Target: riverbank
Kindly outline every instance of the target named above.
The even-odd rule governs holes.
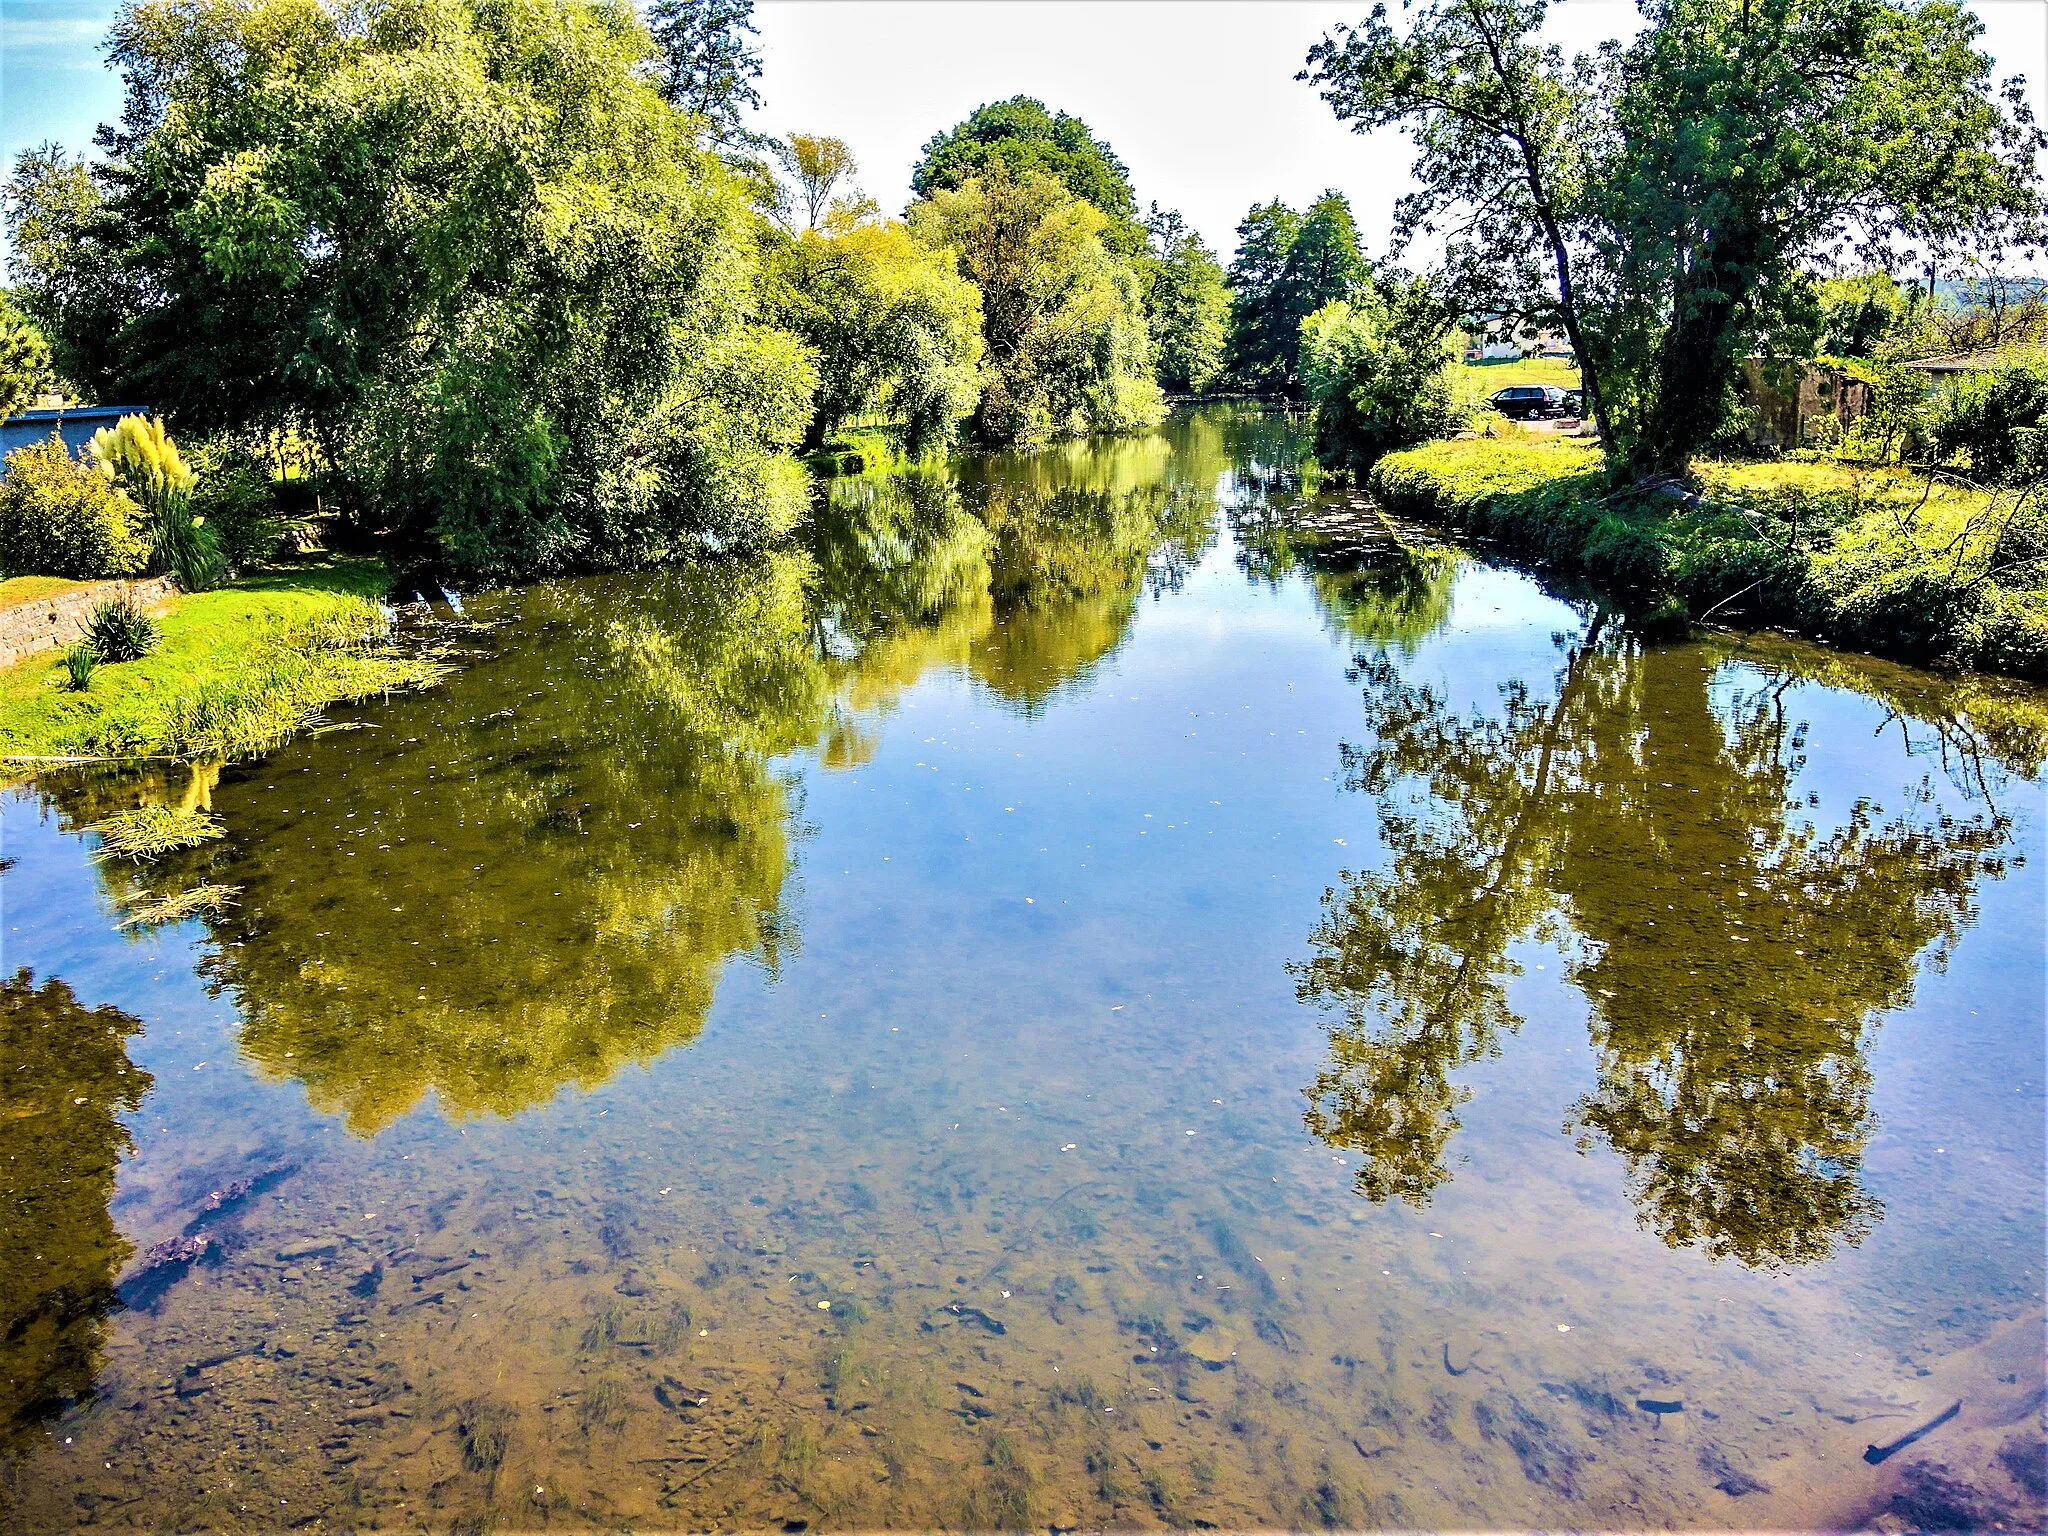
[[[2012,519],[2013,493],[1997,494],[1895,468],[1825,460],[1696,464],[1696,487],[1612,492],[1603,483],[1598,447],[1591,441],[1523,436],[1442,441],[1385,456],[1368,475],[1370,489],[1394,515],[1445,524],[1592,581],[1653,629],[1697,622],[1784,628],[1835,644],[1924,665],[1970,668],[2048,682],[2048,589],[2038,547],[2048,529],[2039,512]]]
[[[448,670],[430,658],[403,654],[389,643],[389,619],[379,601],[389,586],[389,572],[377,561],[336,560],[257,573],[215,591],[177,596],[159,618],[161,641],[148,655],[135,661],[99,664],[84,692],[64,686],[62,653],[42,653],[0,672],[0,761],[17,774],[49,759],[165,756],[231,758],[273,749],[331,704],[429,686]]]

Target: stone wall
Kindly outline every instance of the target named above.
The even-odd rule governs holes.
[[[147,610],[164,606],[176,591],[173,578],[168,575],[144,580],[111,580],[92,583],[71,590],[0,609],[0,669],[37,653],[72,644],[80,637],[87,615],[100,603],[125,593]]]

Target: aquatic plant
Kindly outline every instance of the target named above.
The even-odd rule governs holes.
[[[102,601],[90,611],[84,626],[84,642],[97,660],[113,663],[139,659],[154,650],[160,642],[161,632],[154,620],[130,597],[122,596]]]
[[[202,884],[183,891],[153,895],[145,890],[137,890],[129,899],[126,911],[116,925],[123,929],[141,929],[176,922],[203,913],[212,914],[221,912],[231,905],[240,888],[222,884]]]
[[[224,824],[208,813],[196,808],[187,810],[152,804],[108,817],[91,828],[102,838],[98,858],[124,858],[138,863],[222,837],[225,833]]]

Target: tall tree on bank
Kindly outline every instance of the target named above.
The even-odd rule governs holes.
[[[926,245],[953,252],[961,273],[980,290],[987,366],[973,429],[983,442],[1002,444],[1083,433],[1125,431],[1157,422],[1161,409],[1139,283],[1131,267],[1104,249],[1105,215],[1048,175],[1032,172],[1016,177],[1000,161],[956,189],[941,189],[910,209],[910,228]]]
[[[794,181],[805,208],[806,228],[815,230],[830,204],[834,190],[841,181],[857,173],[858,166],[850,147],[842,140],[835,137],[792,132],[786,139],[771,146],[776,160]]]
[[[1249,390],[1298,396],[1300,392],[1299,350],[1302,322],[1325,305],[1351,299],[1362,293],[1370,277],[1347,198],[1332,189],[1299,215],[1279,200],[1252,208],[1238,228],[1240,246],[1229,272],[1233,312],[1225,362],[1234,380]]]
[[[1127,169],[1107,143],[1096,138],[1083,120],[1063,112],[1052,112],[1038,99],[1022,96],[978,107],[965,121],[927,141],[910,181],[915,196],[926,199],[939,190],[954,189],[1000,165],[1017,181],[1033,173],[1054,177],[1075,197],[1094,206],[1106,218],[1101,237],[1106,248],[1127,260],[1144,254],[1147,234],[1137,220],[1137,202]]]
[[[746,146],[750,138],[739,122],[743,110],[762,106],[756,83],[763,69],[754,40],[753,0],[655,0],[647,9],[647,22],[660,56],[655,71],[663,95],[671,104],[708,119],[715,144]]]
[[[442,560],[490,571],[524,573],[651,560],[705,538],[728,544],[786,531],[808,506],[802,470],[784,453],[810,418],[816,366],[800,340],[756,318],[751,214],[729,173],[644,75],[653,44],[628,9],[581,0],[512,7],[479,0],[355,11],[292,0],[132,0],[116,18],[108,52],[129,85],[122,122],[102,138],[108,158],[82,183],[60,155],[20,165],[10,199],[17,278],[40,313],[60,314],[66,359],[102,397],[152,399],[183,433],[290,426],[316,442],[337,487],[371,524]],[[24,213],[53,211],[30,242]]]
[[[1146,221],[1152,249],[1142,268],[1148,319],[1156,353],[1158,378],[1168,390],[1200,394],[1221,373],[1230,299],[1221,267],[1212,251],[1176,210],[1162,210],[1154,203]]]
[[[1948,251],[2024,227],[2037,210],[2033,156],[2042,141],[2013,83],[1994,91],[1976,19],[1951,0],[1645,0],[1647,26],[1634,42],[1567,66],[1559,49],[1537,42],[1546,0],[1434,0],[1396,30],[1384,5],[1314,47],[1303,75],[1357,131],[1403,125],[1415,140],[1417,189],[1396,206],[1396,249],[1419,232],[1445,235],[1450,289],[1469,316],[1559,326],[1571,339],[1614,470],[1644,476],[1676,473],[1726,422],[1740,357],[1785,329],[1801,266],[1851,247],[1880,260],[1899,251]]]

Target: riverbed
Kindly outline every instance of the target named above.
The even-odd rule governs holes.
[[[1284,415],[1216,406],[1177,415],[1160,434],[831,481],[805,545],[752,558],[488,593],[408,618],[464,659],[440,689],[347,708],[264,760],[130,775],[51,773],[0,804],[8,1022],[0,1068],[0,1506],[9,1529],[1313,1528],[2037,1526],[2043,1521],[2044,692],[1914,671],[1760,634],[1645,645],[1593,597],[1384,520],[1345,490],[1304,491]],[[226,835],[147,867],[96,859],[92,823],[141,796],[210,807]],[[212,912],[154,922],[164,897],[219,886]]]

